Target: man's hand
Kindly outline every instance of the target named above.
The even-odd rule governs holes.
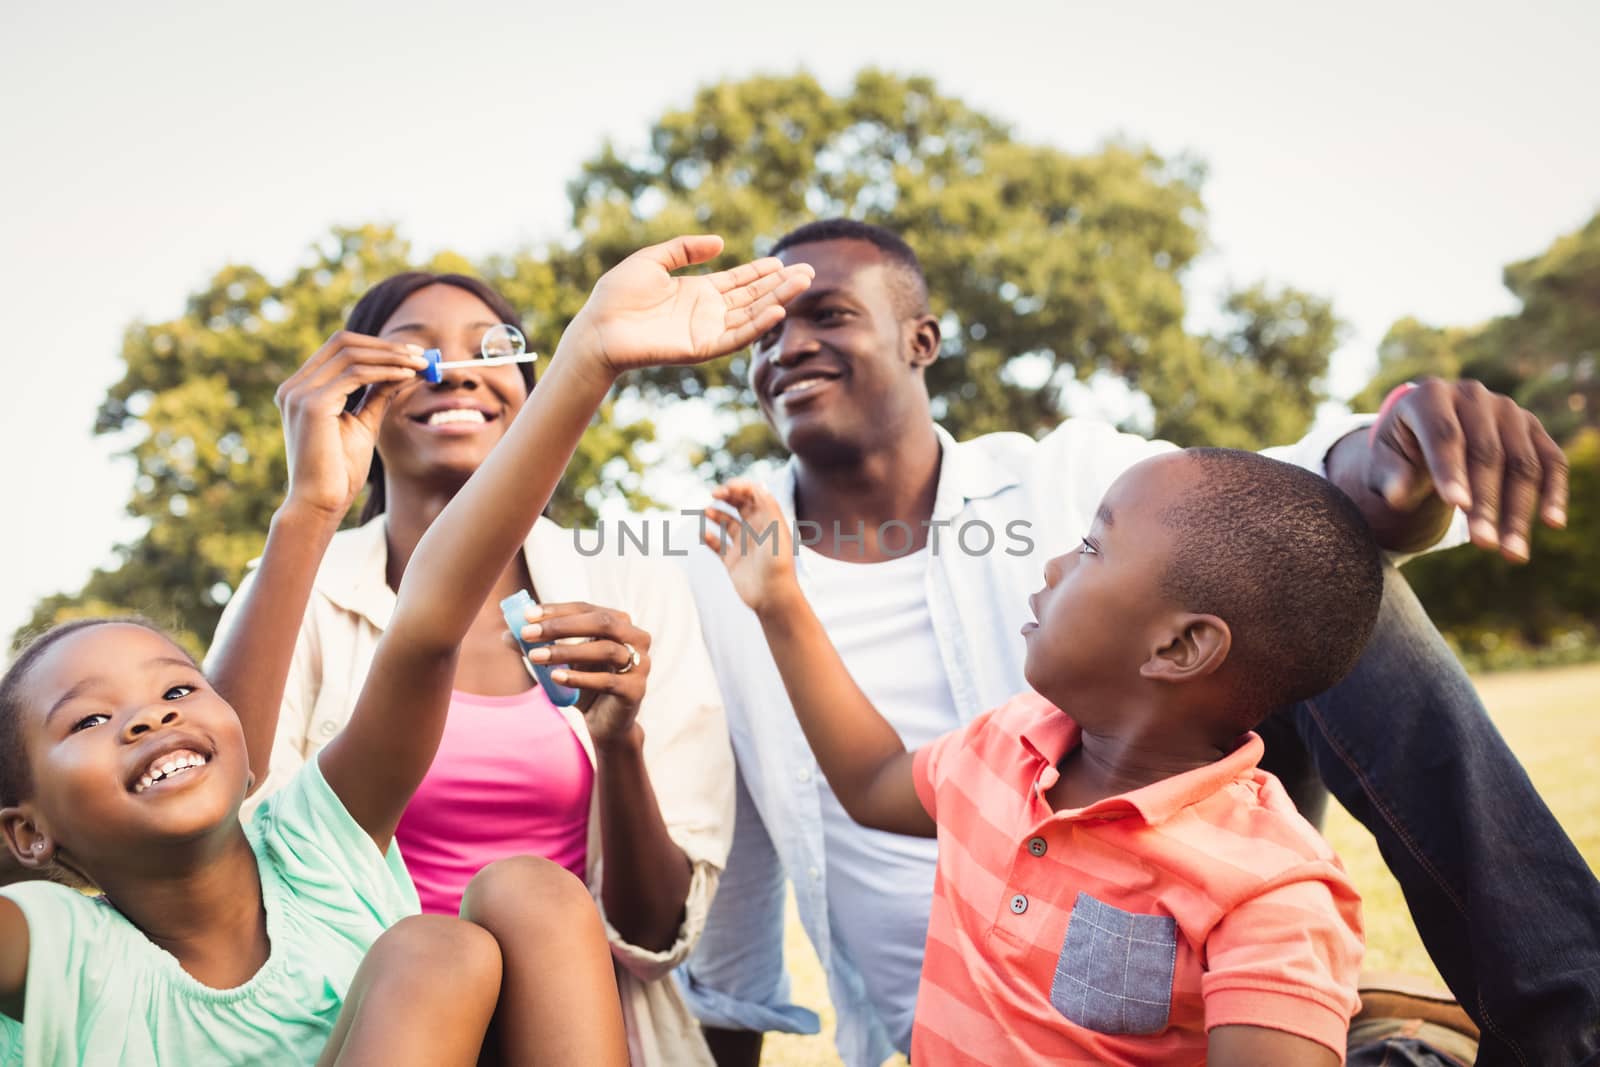
[[[1566,522],[1568,465],[1562,452],[1533,414],[1471,379],[1453,382],[1427,377],[1390,404],[1369,432],[1347,436],[1329,453],[1329,477],[1360,505],[1384,548],[1413,552],[1433,543],[1446,530],[1454,507],[1467,511],[1472,542],[1517,563],[1527,561],[1534,511],[1548,525],[1561,528]]]
[[[703,530],[704,541],[723,561],[742,600],[759,614],[798,592],[792,538],[779,504],[766,489],[750,479],[738,478],[712,490],[713,498],[736,509],[738,518],[720,510],[710,509],[704,513],[718,528]]]
[[[815,271],[805,263],[787,266],[772,256],[708,275],[674,276],[669,272],[713,259],[724,247],[720,236],[684,236],[637,251],[602,276],[562,341],[584,345],[612,376],[645,366],[697,363],[744,348],[784,319],[783,305],[808,287]]]

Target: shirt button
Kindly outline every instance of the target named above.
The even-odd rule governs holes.
[[[808,867],[808,877],[814,882],[820,880],[820,870],[815,866]]]
[[[1028,908],[1028,900],[1026,896],[1021,894],[1015,894],[1010,901],[1010,907],[1014,914],[1022,915]]]
[[[324,738],[332,737],[337,731],[337,725],[331,721],[324,721],[319,728],[319,732]]]
[[[1047,850],[1047,842],[1041,837],[1036,836],[1029,840],[1027,844],[1028,851],[1035,857],[1043,856]]]
[[[796,773],[797,780],[801,783],[806,783],[810,781],[811,777],[810,769],[806,767],[801,767]]]

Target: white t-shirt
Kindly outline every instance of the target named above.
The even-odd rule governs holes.
[[[961,725],[936,638],[925,593],[929,550],[874,564],[832,559],[801,547],[798,568],[799,582],[858,686],[913,751]],[[874,1009],[901,1048],[909,1043],[931,898],[936,841],[892,834],[860,826],[849,817],[820,773],[814,776],[821,804],[828,875],[826,886],[830,923],[852,955]]]

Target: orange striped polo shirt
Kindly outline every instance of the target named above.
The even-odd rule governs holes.
[[[1253,733],[1217,762],[1077,810],[1052,811],[1044,794],[1057,781],[1059,760],[1079,744],[1079,728],[1067,715],[1030,691],[916,752],[914,777],[920,800],[938,826],[937,876],[912,1038],[912,1062],[919,1064],[1204,1064],[1209,1027],[1244,1023],[1296,1033],[1343,1053],[1363,947],[1359,897],[1330,847],[1296,811],[1277,778],[1257,768],[1263,742]]]

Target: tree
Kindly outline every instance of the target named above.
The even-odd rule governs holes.
[[[1566,450],[1571,465],[1568,526],[1561,531],[1535,527],[1530,564],[1518,568],[1488,553],[1450,552],[1422,558],[1407,566],[1407,578],[1442,630],[1475,662],[1516,662],[1512,655],[1576,657],[1600,641],[1600,366],[1600,217],[1599,213],[1583,227],[1554,241],[1542,254],[1505,267],[1505,283],[1522,303],[1517,312],[1471,327],[1432,327],[1409,317],[1394,323],[1380,347],[1378,373],[1355,402],[1373,408],[1394,385],[1423,375],[1476,378],[1534,411]]]
[[[1113,375],[1153,399],[1156,433],[1186,443],[1264,444],[1295,437],[1309,424],[1339,327],[1327,305],[1298,292],[1250,288],[1228,301],[1235,329],[1222,339],[1187,334],[1182,272],[1205,245],[1201,165],[1119,141],[1086,156],[1017,141],[1005,123],[941,94],[931,79],[866,70],[843,97],[831,95],[809,76],[761,77],[702,88],[687,109],[664,114],[637,151],[607,145],[570,185],[574,228],[583,242],[560,274],[590,278],[638,244],[684,230],[714,227],[729,237],[730,259],[764,252],[782,233],[813,218],[843,215],[887,225],[905,235],[920,256],[945,333],[943,358],[928,371],[935,413],[958,438],[1003,428],[1039,434],[1062,419],[1062,385],[1097,373]],[[646,380],[643,395],[692,395],[736,416],[739,427],[712,450],[705,474],[716,477],[775,451],[776,442],[756,415],[742,359],[709,367],[673,370]]]
[[[1571,440],[1584,428],[1600,427],[1600,216],[1599,212],[1582,227],[1557,239],[1543,253],[1504,268],[1504,283],[1520,302],[1519,311],[1475,326],[1435,328],[1406,317],[1393,325],[1380,347],[1378,373],[1356,400],[1358,407],[1374,403],[1397,384],[1424,375],[1471,377],[1513,397],[1538,415],[1558,440]]]
[[[1251,447],[1295,438],[1311,419],[1340,326],[1326,302],[1292,289],[1247,288],[1227,298],[1225,330],[1213,337],[1187,332],[1183,272],[1205,246],[1202,166],[1119,140],[1086,155],[1020,141],[1004,122],[939,93],[933,80],[866,70],[843,95],[832,95],[807,74],[708,85],[683,109],[664,113],[637,150],[605,145],[570,184],[572,234],[551,246],[491,257],[479,270],[529,314],[530,347],[549,353],[599,274],[639,246],[680,232],[714,230],[728,237],[727,263],[766,251],[783,232],[812,218],[845,215],[889,225],[918,249],[945,335],[944,355],[927,374],[936,414],[958,438],[1001,429],[1040,434],[1063,418],[1065,385],[1095,375],[1118,379],[1153,403],[1155,432],[1178,441]],[[97,430],[141,429],[132,450],[139,474],[130,510],[151,524],[112,570],[96,573],[78,595],[47,598],[35,613],[36,625],[91,606],[142,609],[176,622],[193,648],[205,642],[246,561],[257,553],[284,482],[283,450],[272,394],[278,383],[331,333],[366,286],[411,264],[411,249],[388,227],[335,230],[307,265],[280,284],[245,266],[225,268],[171,322],[130,327],[124,345],[125,376],[106,397]],[[746,385],[747,360],[736,357],[704,367],[666,370],[630,382],[621,396],[644,405],[700,404],[712,429],[692,461],[703,478],[719,478],[777,450]],[[562,521],[585,522],[608,494],[639,504],[651,424],[616,425],[607,409],[585,440],[554,509]],[[426,266],[471,269],[459,256],[443,254]]]
[[[168,322],[130,325],[123,342],[124,377],[111,387],[96,418],[96,433],[137,431],[129,452],[138,470],[128,511],[149,522],[143,537],[119,548],[117,565],[93,573],[79,594],[47,597],[19,636],[80,615],[135,611],[169,627],[192,652],[202,651],[247,562],[258,554],[287,480],[283,436],[273,398],[276,387],[339,327],[357,298],[376,281],[405,269],[473,270],[464,258],[447,252],[416,265],[409,246],[387,226],[338,228],[313,247],[311,260],[280,284],[245,266],[227,266],[190,297],[182,315]],[[551,511],[558,519],[581,522],[593,517],[592,508],[574,487],[618,482],[624,472],[638,470],[631,446],[651,433],[648,423],[618,428],[603,410],[598,426],[586,437]]]

